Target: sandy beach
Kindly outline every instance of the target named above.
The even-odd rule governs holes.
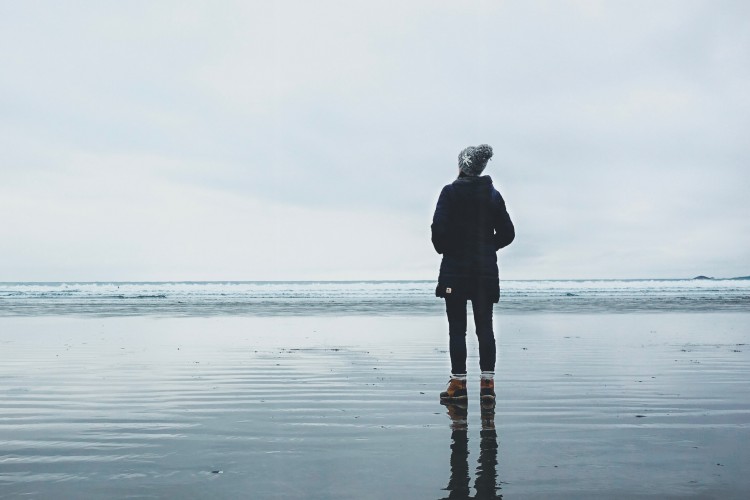
[[[469,406],[465,410],[441,406],[437,401],[448,372],[446,325],[443,317],[296,317],[133,318],[0,317],[0,343],[4,357],[0,370],[0,498],[495,498],[746,498],[750,490],[750,384],[750,352],[747,313],[667,314],[547,314],[496,317],[499,357],[497,377],[498,402],[494,415],[479,411],[476,340],[469,335]]]

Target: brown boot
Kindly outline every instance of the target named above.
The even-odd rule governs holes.
[[[466,380],[459,380],[451,377],[446,390],[440,393],[440,399],[441,403],[466,403],[468,399],[467,392],[467,384]]]
[[[494,389],[494,380],[492,379],[481,378],[480,385],[480,399],[482,407],[489,406],[494,406],[496,397]]]

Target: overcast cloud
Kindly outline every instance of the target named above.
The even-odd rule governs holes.
[[[430,244],[429,225],[439,190],[456,176],[456,154],[467,145],[490,143],[496,152],[486,171],[503,194],[517,229],[517,242],[500,253],[501,277],[508,279],[691,277],[699,273],[728,277],[750,274],[750,140],[750,4],[742,1],[634,1],[464,2],[449,1],[349,2],[254,2],[0,2],[0,210],[0,280],[56,280],[435,279],[440,258]]]

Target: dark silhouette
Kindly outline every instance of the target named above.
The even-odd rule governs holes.
[[[495,415],[494,409],[486,406],[482,408],[482,428],[480,432],[480,450],[476,468],[476,473],[473,486],[476,494],[471,497],[471,483],[469,461],[469,447],[467,419],[467,407],[447,404],[447,412],[451,420],[451,445],[450,466],[451,474],[445,489],[449,494],[442,499],[478,500],[491,499],[501,499],[497,470],[498,460],[498,446],[494,420]]]
[[[433,218],[432,228],[432,240],[435,250],[443,256],[435,295],[445,299],[449,328],[449,347],[451,362],[451,378],[447,390],[441,393],[441,403],[465,403],[467,399],[466,374],[466,358],[467,300],[472,302],[476,332],[479,342],[480,367],[482,372],[480,396],[485,403],[494,402],[494,373],[496,358],[496,347],[492,322],[492,306],[499,301],[499,276],[496,252],[511,243],[515,237],[515,228],[506,209],[505,201],[488,176],[480,176],[493,152],[489,145],[465,148],[459,155],[459,178],[442,189]]]

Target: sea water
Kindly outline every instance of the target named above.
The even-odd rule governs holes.
[[[394,316],[443,314],[444,302],[434,296],[435,281],[296,281],[274,282],[252,281],[225,281],[218,282],[0,282],[0,316],[74,315],[79,316],[136,316],[147,315],[171,317],[190,316],[283,316],[362,315]],[[690,280],[534,280],[501,282],[501,298],[496,310],[505,313],[586,313],[750,311],[750,279]]]

